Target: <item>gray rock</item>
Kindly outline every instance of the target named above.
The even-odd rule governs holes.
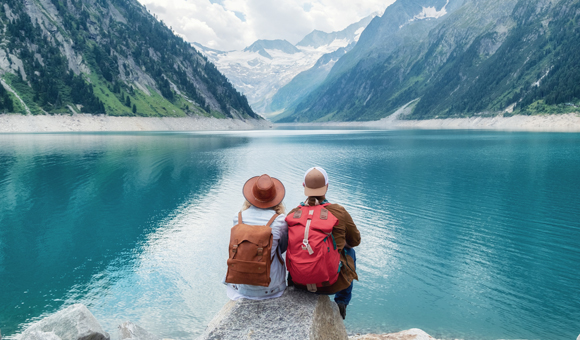
[[[22,333],[17,340],[110,340],[109,334],[104,331],[97,320],[83,304],[75,304],[33,324]]]
[[[151,334],[141,327],[131,322],[126,322],[119,326],[119,340],[161,340],[161,338]]]
[[[352,336],[348,340],[436,340],[421,329],[414,328],[396,333],[384,334],[372,334]]]
[[[54,332],[43,332],[38,330],[34,330],[27,334],[27,335],[26,339],[31,340],[62,340],[61,338],[57,336]]]
[[[210,323],[204,333],[198,340],[237,339],[309,339],[315,340],[334,339],[348,339],[345,327],[337,306],[328,296],[317,295],[291,288],[286,289],[282,297],[258,301],[245,299],[228,302]]]

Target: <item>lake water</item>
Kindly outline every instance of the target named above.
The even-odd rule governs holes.
[[[330,177],[329,200],[346,206],[362,233],[362,242],[357,251],[359,277],[346,320],[348,333],[383,333],[418,327],[437,337],[479,339],[575,339],[580,330],[580,134],[524,133],[449,131],[277,130],[223,133],[54,134],[0,135],[0,327],[3,336],[12,336],[28,323],[73,303],[85,303],[115,339],[117,325],[129,320],[164,338],[191,339],[199,334],[227,300],[221,280],[224,274],[231,221],[243,202],[241,188],[248,177],[267,173],[282,180],[287,189],[286,204],[290,209],[303,199],[301,183],[304,170],[318,164],[326,169]]]

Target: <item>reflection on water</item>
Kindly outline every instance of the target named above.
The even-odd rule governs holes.
[[[45,312],[51,312],[61,307],[70,288],[83,294],[89,289],[85,285],[94,276],[106,276],[103,272],[111,261],[122,262],[129,258],[123,255],[138,251],[136,247],[145,236],[159,228],[158,221],[170,214],[185,201],[207,190],[222,172],[221,157],[214,151],[248,142],[245,138],[193,138],[149,136],[84,135],[9,135],[1,137],[0,166],[0,298],[0,323],[4,334],[10,334],[16,325]]]
[[[357,252],[359,277],[346,323],[349,333],[388,332],[417,327],[437,336],[476,339],[518,338],[571,339],[579,334],[580,290],[579,213],[580,135],[476,132],[382,131],[275,131],[230,133],[112,134],[92,135],[6,135],[0,137],[0,284],[0,311],[3,334],[15,333],[17,325],[76,302],[85,303],[113,335],[118,324],[130,320],[165,338],[190,339],[199,333],[227,300],[221,281],[225,268],[228,238],[233,216],[242,204],[241,188],[247,177],[267,173],[284,181],[287,189],[286,204],[289,209],[303,199],[301,186],[304,169],[317,164],[326,168],[330,176],[329,200],[345,205],[357,223],[364,239]]]

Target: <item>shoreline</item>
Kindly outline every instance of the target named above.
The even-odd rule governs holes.
[[[289,126],[298,127],[302,126],[307,127],[361,127],[377,129],[394,130],[411,129],[434,130],[481,130],[504,131],[539,132],[580,132],[580,114],[576,113],[569,113],[567,114],[537,115],[529,116],[516,115],[509,117],[496,116],[492,117],[449,118],[441,119],[417,120],[400,120],[393,117],[395,114],[377,121],[363,122],[335,122],[313,123],[291,123],[273,124],[280,127]]]
[[[10,114],[0,114],[0,133],[35,133],[44,132],[48,133],[61,132],[125,132],[148,131],[201,131],[224,130],[244,130],[267,129],[272,127],[272,123],[266,120],[257,120],[251,119],[245,120],[229,119],[221,119],[210,117],[131,117],[83,114],[65,115],[32,115]]]
[[[395,114],[377,121],[363,122],[288,123],[277,124],[266,120],[253,120],[221,119],[210,117],[125,117],[86,114],[64,115],[36,115],[0,114],[0,133],[28,133],[87,132],[124,132],[153,131],[206,131],[229,130],[253,130],[270,129],[274,127],[302,127],[351,128],[356,127],[387,130],[418,129],[429,130],[478,130],[536,132],[580,132],[580,114],[576,113],[563,114],[504,117],[500,116],[484,118],[480,117],[435,119],[425,120],[398,120]]]

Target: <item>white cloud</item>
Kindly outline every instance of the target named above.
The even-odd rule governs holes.
[[[221,50],[240,50],[259,39],[285,39],[295,44],[313,30],[317,29],[327,32],[337,31],[375,12],[383,13],[387,6],[395,0],[292,0],[166,0],[138,0],[189,42],[198,42],[209,47]]]

